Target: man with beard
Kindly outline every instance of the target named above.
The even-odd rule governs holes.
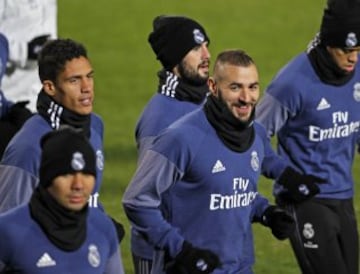
[[[96,155],[87,138],[81,132],[67,126],[58,130],[51,131],[42,137],[40,145],[42,149],[39,175],[40,181],[32,195],[29,203],[0,215],[0,232],[2,239],[0,243],[0,273],[53,273],[120,274],[124,273],[118,246],[116,231],[110,219],[101,210],[89,210],[88,199],[95,185],[96,171]]]
[[[273,164],[271,169],[273,173],[266,176],[280,176],[286,165],[272,150],[264,129],[254,121],[255,106],[260,95],[259,81],[257,69],[251,57],[241,50],[228,50],[219,54],[215,63],[213,76],[208,79],[209,88],[211,93],[204,105],[178,120],[162,131],[143,155],[136,172],[123,197],[123,204],[128,218],[139,234],[143,235],[154,248],[153,274],[207,274],[213,272],[219,274],[231,273],[246,274],[253,273],[254,255],[252,228],[252,221],[257,220],[269,227],[274,235],[279,239],[285,239],[293,230],[294,222],[291,216],[277,206],[269,205],[268,201],[257,192],[257,183],[262,171],[263,160]]]
[[[153,22],[153,30],[149,36],[148,40],[163,68],[158,74],[159,80],[158,91],[151,99],[143,111],[138,121],[135,134],[139,157],[139,164],[145,152],[159,133],[159,132],[184,115],[194,110],[202,105],[208,92],[207,80],[209,76],[209,72],[210,54],[208,49],[209,39],[203,27],[197,22],[190,18],[179,16],[167,16],[163,15],[155,18]],[[141,233],[132,228],[131,241],[131,247],[135,271],[136,274],[146,274],[150,273],[153,249],[145,239]]]
[[[83,134],[87,137],[92,145],[97,157],[96,165],[97,169],[96,183],[89,201],[89,206],[93,208],[99,208],[99,193],[102,177],[104,161],[103,156],[103,123],[101,118],[93,112],[94,88],[94,72],[85,48],[82,44],[70,39],[57,39],[48,42],[41,51],[38,62],[39,66],[39,76],[43,86],[39,94],[37,102],[37,113],[29,119],[12,139],[6,149],[0,164],[0,212],[4,212],[14,207],[28,202],[33,191],[39,182],[40,148],[39,141],[44,134],[58,128],[62,125],[69,125],[82,130]],[[122,226],[114,220],[119,234],[119,240],[123,235]]]
[[[360,65],[359,61],[360,43],[360,1],[329,0],[328,5],[324,10],[320,31],[309,45],[307,51],[300,54],[288,63],[276,76],[270,84],[257,110],[257,121],[264,125],[269,136],[277,136],[279,153],[294,169],[319,176],[327,183],[320,185],[320,193],[312,199],[300,203],[290,197],[283,197],[286,192],[278,183],[274,184],[274,192],[277,202],[291,211],[297,222],[297,228],[290,238],[293,249],[303,274],[359,274],[359,244],[356,217],[353,203],[354,189],[354,181],[352,170],[356,148],[360,146]]]

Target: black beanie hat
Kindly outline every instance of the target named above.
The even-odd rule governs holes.
[[[195,47],[200,45],[205,41],[209,42],[210,41],[203,27],[197,22],[189,18],[181,16],[168,16],[162,15],[156,17],[153,22],[153,32],[150,33],[148,40],[158,59],[166,70],[172,70],[185,57],[187,53]]]
[[[359,1],[349,0],[328,0],[328,7],[324,11],[321,25],[320,34],[321,44],[327,46],[343,48],[348,48],[360,46],[360,5]]]
[[[80,132],[71,127],[67,126],[51,132],[43,136],[40,142],[42,150],[40,169],[40,183],[43,187],[47,187],[51,185],[53,179],[58,176],[68,174],[72,174],[78,172],[82,172],[86,174],[93,174],[96,178],[96,157],[93,149],[87,138]]]

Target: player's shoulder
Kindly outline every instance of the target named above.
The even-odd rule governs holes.
[[[104,125],[103,120],[101,116],[95,113],[91,113],[91,127],[102,136],[103,134],[104,129]]]
[[[101,232],[106,233],[109,231],[109,227],[111,227],[114,225],[113,224],[110,217],[101,209],[99,208],[89,208],[88,219],[88,223],[94,228],[95,226],[96,230],[103,231]]]
[[[13,208],[7,211],[0,214],[0,231],[4,233],[5,230],[10,232],[16,228],[20,228],[26,226],[30,219],[29,207],[27,203],[18,207]]]
[[[256,133],[256,134],[262,137],[262,138],[266,138],[266,130],[264,126],[260,123],[256,121],[255,120],[253,125]]]
[[[39,115],[35,115],[29,119],[11,140],[8,145],[4,153],[2,162],[13,161],[11,160],[22,161],[26,161],[26,159],[30,159],[40,154],[40,141],[42,136],[51,130],[50,126]]]
[[[204,111],[200,108],[185,115],[176,121],[172,124],[166,129],[162,132],[166,139],[172,140],[171,142],[191,147],[197,147],[207,136],[213,132],[213,130],[205,115]]]

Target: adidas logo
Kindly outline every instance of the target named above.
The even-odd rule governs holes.
[[[56,264],[56,262],[51,258],[49,254],[45,252],[40,258],[37,262],[36,264],[38,268],[44,267],[55,266]]]
[[[317,110],[323,110],[331,107],[331,106],[325,98],[322,98],[319,103],[317,107]]]
[[[212,173],[216,173],[221,172],[226,170],[226,169],[220,160],[217,160],[215,164],[212,169]]]

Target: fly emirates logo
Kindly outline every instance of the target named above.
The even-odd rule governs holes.
[[[318,142],[329,139],[334,139],[346,137],[350,136],[353,133],[359,131],[360,121],[353,121],[349,122],[349,112],[333,112],[332,115],[332,119],[333,127],[329,128],[322,128],[315,126],[309,125],[309,140],[314,142]]]
[[[229,195],[224,195],[217,193],[210,195],[210,210],[224,210],[236,208],[249,206],[251,202],[255,199],[258,193],[253,191],[247,191],[249,184],[249,179],[245,179],[240,177],[238,178],[234,178],[232,183],[233,187],[233,194]]]

